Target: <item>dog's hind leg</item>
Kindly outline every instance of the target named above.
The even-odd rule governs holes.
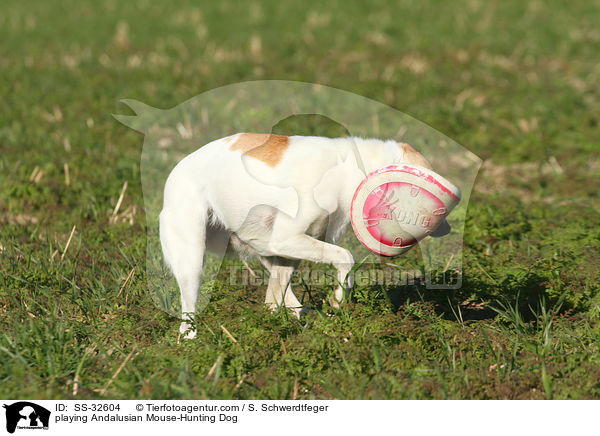
[[[193,318],[200,285],[206,243],[207,209],[195,203],[192,208],[185,205],[175,205],[171,204],[169,208],[164,208],[160,215],[160,238],[165,259],[173,272],[180,289],[181,299],[182,322],[180,326],[180,331],[186,339],[194,338],[197,333],[190,322]]]

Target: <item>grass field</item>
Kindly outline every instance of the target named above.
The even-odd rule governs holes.
[[[0,7],[0,354],[0,398],[84,398],[443,399],[583,399],[600,397],[600,30],[600,4],[586,1],[328,2],[309,9],[300,2],[237,2],[230,0],[205,5],[189,1],[171,1],[168,6],[144,0],[132,2],[98,1],[24,2],[5,0]],[[111,113],[130,113],[118,100],[130,97],[160,108],[170,108],[204,91],[230,83],[261,79],[301,80],[340,88],[386,103],[434,127],[484,159],[468,208],[465,234],[463,287],[455,291],[429,290],[419,284],[389,288],[360,287],[335,317],[315,311],[299,322],[283,313],[270,314],[261,303],[265,286],[222,286],[198,320],[198,337],[195,341],[178,342],[178,320],[157,309],[146,291],[146,225],[140,180],[140,156],[144,137],[114,120]],[[112,215],[125,182],[127,186],[117,215]]]

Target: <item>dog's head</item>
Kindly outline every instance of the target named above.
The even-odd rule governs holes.
[[[423,167],[432,170],[434,170],[431,164],[422,154],[407,143],[400,142],[398,145],[401,151],[400,162]],[[451,227],[445,218],[430,235],[433,237],[442,237],[450,233]]]

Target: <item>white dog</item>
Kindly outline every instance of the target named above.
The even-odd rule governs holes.
[[[336,308],[343,299],[345,290],[353,286],[351,270],[355,262],[349,251],[334,244],[349,229],[351,202],[356,188],[366,175],[375,170],[392,164],[407,163],[431,168],[429,162],[408,144],[374,139],[285,136],[265,134],[241,133],[208,143],[180,161],[170,174],[165,185],[163,210],[160,215],[160,237],[165,259],[172,270],[180,288],[183,320],[179,331],[192,339],[195,333],[188,322],[195,311],[205,252],[225,234],[231,247],[243,257],[257,256],[270,274],[265,303],[274,308],[283,306],[293,309],[298,317],[303,308],[290,287],[291,276],[301,260],[330,264],[337,269],[338,286],[330,303]],[[450,230],[445,220],[431,236],[441,236]]]

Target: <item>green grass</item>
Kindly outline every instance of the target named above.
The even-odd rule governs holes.
[[[600,398],[600,193],[598,52],[600,7],[592,2],[367,2],[329,2],[307,9],[298,2],[265,3],[224,1],[202,6],[186,1],[172,1],[169,7],[150,2],[19,2],[7,0],[0,9],[0,398],[72,398],[76,382],[78,398],[556,398]],[[475,185],[466,217],[463,288],[451,291],[428,290],[420,284],[392,287],[360,286],[335,317],[317,309],[301,321],[267,311],[261,303],[265,286],[231,286],[220,283],[211,303],[198,318],[198,339],[178,343],[178,321],[156,308],[146,290],[146,233],[140,176],[141,135],[116,122],[111,113],[130,113],[118,100],[130,97],[160,108],[169,108],[202,92],[226,84],[255,79],[285,79],[319,83],[351,91],[388,104],[434,127],[486,160]],[[125,181],[129,183],[115,224],[109,220]],[[325,286],[309,289],[317,300],[330,290]],[[65,247],[73,225],[77,229],[65,253]],[[65,181],[64,164],[69,164],[69,186]],[[220,326],[237,338],[235,344]],[[418,259],[415,251],[405,261]]]

